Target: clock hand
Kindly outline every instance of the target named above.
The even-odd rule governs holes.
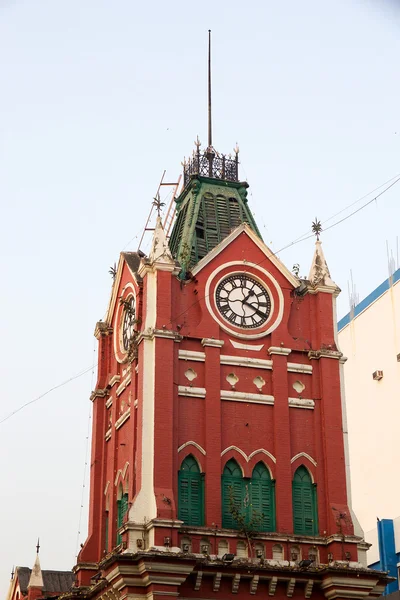
[[[242,302],[242,303],[252,308],[255,312],[255,313],[264,318],[265,317],[265,313],[264,313],[257,308],[252,304],[249,303],[245,301]]]
[[[254,291],[251,289],[248,294],[247,297],[242,300],[242,304],[246,302],[250,296],[251,296],[255,295]]]

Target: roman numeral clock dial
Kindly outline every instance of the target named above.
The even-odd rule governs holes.
[[[223,318],[232,325],[239,328],[248,329],[253,329],[262,326],[267,320],[271,311],[271,300],[268,292],[261,282],[247,274],[233,274],[224,278],[218,285],[215,292],[215,299],[218,310]]]

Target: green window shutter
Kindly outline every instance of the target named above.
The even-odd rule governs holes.
[[[186,525],[201,526],[204,524],[204,480],[198,466],[197,462],[192,456],[188,456],[183,462],[180,470],[178,474],[178,518],[182,520]]]
[[[105,542],[104,546],[105,552],[108,552],[108,544],[109,526],[109,515],[108,510],[105,515]]]
[[[311,478],[306,468],[302,466],[297,469],[294,477],[292,491],[293,515],[294,533],[304,535],[316,535],[318,531],[317,502],[316,493],[316,488],[312,483]]]
[[[246,483],[243,479],[241,470],[235,460],[231,459],[225,466],[222,478],[222,528],[238,529],[238,524],[231,513],[232,503],[244,516],[248,512],[249,500],[246,504]],[[247,488],[247,495],[248,493],[248,486]]]
[[[251,517],[254,521],[256,528],[260,531],[275,531],[275,509],[274,486],[267,468],[262,463],[258,463],[255,467],[253,471],[251,483]]]
[[[127,495],[126,493],[122,495],[121,499],[117,501],[117,530],[121,527],[124,521],[124,517],[125,515],[128,511],[128,493]],[[121,535],[117,533],[117,545],[119,545],[120,544],[122,540]]]

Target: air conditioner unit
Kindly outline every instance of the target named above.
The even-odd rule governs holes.
[[[373,374],[373,379],[377,381],[381,380],[383,377],[383,371],[381,370],[376,370]]]

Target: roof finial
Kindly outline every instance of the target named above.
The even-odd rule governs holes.
[[[211,148],[212,146],[212,124],[211,101],[211,30],[208,30],[209,37],[208,56],[208,147]]]
[[[312,224],[312,228],[311,226],[312,231],[316,237],[318,242],[322,229],[322,225],[320,221],[316,217],[314,222]]]
[[[39,539],[38,537],[36,548],[37,554],[39,554],[40,546]]]
[[[11,580],[15,579],[14,578],[15,573],[14,566],[12,567],[11,576]]]

